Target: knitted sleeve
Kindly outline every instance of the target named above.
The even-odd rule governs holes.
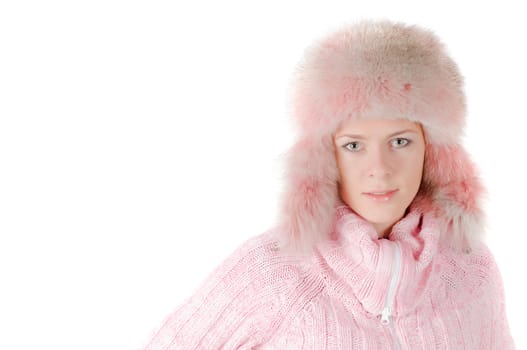
[[[280,298],[276,290],[283,288],[285,282],[294,278],[294,271],[287,269],[274,250],[273,242],[268,235],[263,234],[250,239],[233,252],[209,277],[201,286],[196,293],[171,314],[154,334],[144,349],[148,350],[205,349],[209,350],[220,349],[250,349],[259,345],[269,332],[280,306]]]
[[[491,349],[510,350],[515,349],[515,345],[510,332],[506,310],[505,294],[503,282],[501,274],[495,259],[490,250],[486,247],[486,252],[489,258],[489,277],[492,315],[491,320]]]

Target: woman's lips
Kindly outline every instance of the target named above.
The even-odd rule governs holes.
[[[395,190],[383,191],[376,191],[372,193],[362,193],[365,195],[369,198],[375,201],[380,202],[385,202],[391,199],[393,196],[398,190],[396,188]]]

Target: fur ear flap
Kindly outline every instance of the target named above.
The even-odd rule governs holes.
[[[442,146],[428,144],[426,148],[423,181],[434,185],[432,197],[443,218],[443,232],[445,241],[457,250],[469,250],[478,241],[482,239],[485,234],[486,225],[484,212],[480,206],[482,196],[486,195],[485,189],[480,180],[477,169],[469,156],[460,145]]]
[[[278,221],[282,230],[289,233],[281,236],[282,248],[294,253],[308,254],[318,241],[326,239],[326,235],[330,234],[334,220],[335,208],[338,198],[338,191],[337,186],[338,172],[334,154],[332,139],[313,136],[307,136],[298,141],[285,155],[286,168],[284,188],[281,199]]]

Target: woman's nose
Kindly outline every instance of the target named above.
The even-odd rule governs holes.
[[[393,171],[392,163],[390,159],[389,151],[382,149],[375,149],[368,155],[369,159],[368,176],[371,177],[383,177],[391,175]]]

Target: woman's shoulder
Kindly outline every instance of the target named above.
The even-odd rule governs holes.
[[[460,252],[449,249],[445,249],[442,255],[444,263],[445,262],[455,270],[462,270],[465,272],[476,272],[480,277],[485,278],[489,274],[494,273],[497,268],[496,261],[492,252],[488,245],[483,240],[474,244],[468,251]]]
[[[241,272],[255,282],[270,284],[274,284],[293,283],[301,280],[310,272],[307,262],[290,254],[285,253],[280,247],[279,232],[275,229],[270,229],[264,232],[254,235],[250,237],[243,242],[233,251],[224,264],[226,268],[231,269],[235,266],[241,267]]]
[[[459,252],[447,249],[440,254],[439,273],[440,278],[445,289],[453,296],[457,298],[462,298],[462,294],[468,297],[482,296],[491,293],[498,292],[502,284],[501,274],[493,254],[490,248],[485,242],[481,241],[471,247],[470,251],[464,252]]]
[[[304,271],[298,262],[281,253],[274,230],[269,231],[250,237],[243,242],[215,268],[194,294],[178,307],[166,320],[152,337],[146,349],[168,348],[176,344],[181,348],[239,348],[239,344],[254,345],[262,344],[278,330],[282,324],[287,324],[297,305],[303,305],[303,298],[297,290],[305,290],[297,287],[303,284]]]
[[[227,300],[224,313],[231,317],[235,314],[243,314],[248,329],[259,329],[256,333],[251,336],[258,343],[264,343],[289,325],[297,314],[304,308],[308,301],[321,291],[321,286],[316,275],[311,272],[308,265],[298,258],[285,253],[280,247],[280,240],[276,237],[277,232],[272,229],[250,237],[239,245],[218,269],[211,276],[207,281],[204,290],[211,291],[202,299],[215,300],[218,295],[222,295],[222,300]]]

